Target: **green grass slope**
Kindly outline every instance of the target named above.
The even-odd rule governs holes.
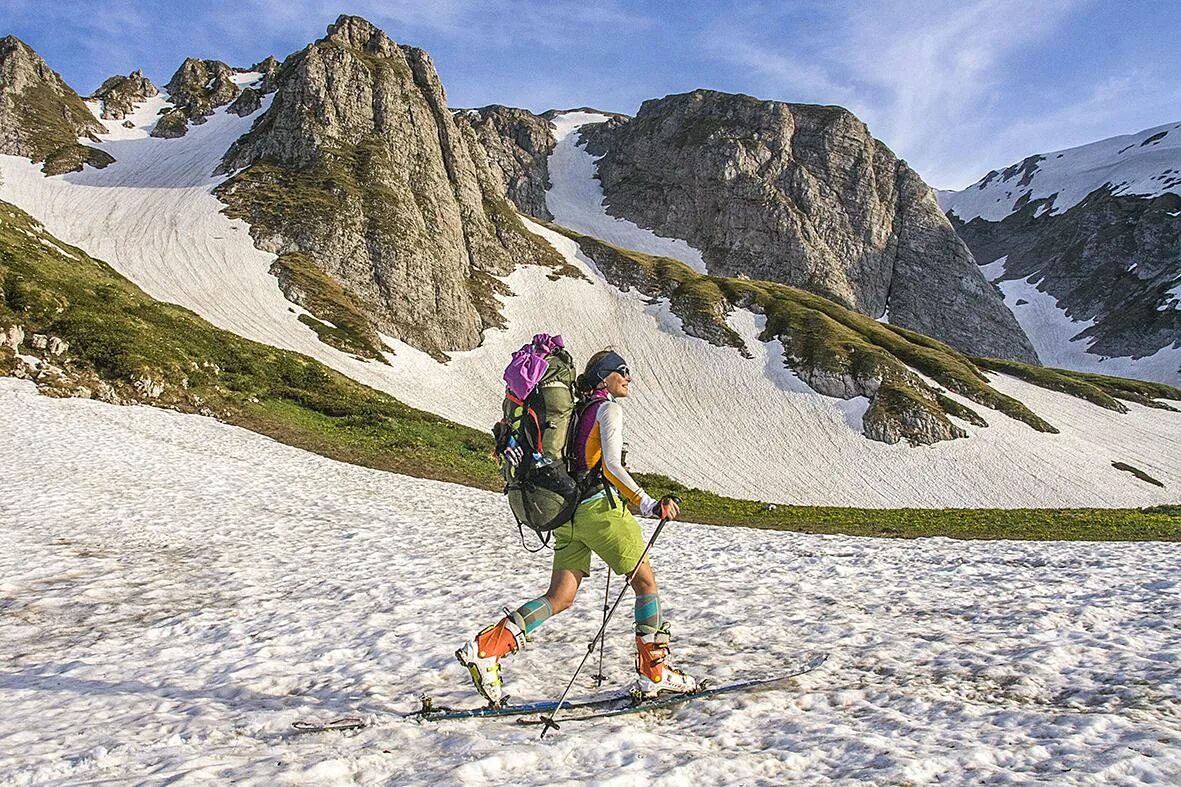
[[[1127,412],[1120,399],[1171,410],[1161,399],[1181,400],[1181,390],[1161,384],[1031,366],[1011,361],[969,357],[936,340],[897,326],[883,324],[812,293],[776,283],[701,275],[679,261],[624,249],[550,223],[550,228],[576,241],[583,253],[592,259],[610,282],[622,288],[633,287],[650,296],[669,298],[672,310],[681,318],[687,332],[721,346],[745,347],[725,319],[733,308],[753,309],[767,317],[761,340],[779,339],[784,346],[785,364],[820,393],[842,396],[865,395],[872,399],[865,426],[866,435],[880,440],[882,424],[914,443],[927,443],[964,434],[949,422],[948,416],[979,426],[987,425],[981,414],[946,395],[945,390],[1020,421],[1041,432],[1057,432],[1056,428],[1021,402],[992,387],[984,371],[1002,372],[1053,390],[1067,393],[1116,411]],[[915,371],[946,389],[928,385]]]

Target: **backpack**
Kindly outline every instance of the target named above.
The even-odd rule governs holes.
[[[527,527],[537,533],[544,548],[553,531],[571,520],[587,488],[588,478],[576,479],[571,472],[572,464],[568,455],[577,425],[575,402],[575,365],[560,336],[539,335],[515,353],[504,375],[506,387],[502,408],[503,417],[492,429],[496,442],[496,451],[505,483],[504,491],[524,542],[523,529]]]

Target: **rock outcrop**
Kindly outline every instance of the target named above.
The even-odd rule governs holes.
[[[848,111],[838,107],[789,104],[703,90],[645,102],[636,117],[583,128],[587,149],[600,156],[599,173],[610,212],[667,236],[682,238],[701,250],[711,273],[780,282],[804,288],[874,318],[888,314],[891,323],[927,334],[973,354],[1037,362],[1031,345],[997,291],[982,278],[972,256],[940,210],[931,189]]]
[[[239,96],[241,90],[234,80],[235,72],[232,68],[220,61],[189,58],[182,63],[165,88],[173,106],[164,112],[150,134],[155,137],[172,138],[182,137],[187,132],[189,123],[196,125],[203,124],[216,108],[230,104]]]
[[[396,44],[372,24],[358,17],[342,16],[329,28],[327,36],[288,58],[278,73],[276,93],[269,108],[224,157],[220,172],[237,173],[216,190],[232,215],[247,219],[258,247],[282,255],[302,253],[344,287],[350,298],[365,306],[376,329],[437,356],[478,345],[483,329],[500,324],[497,277],[521,263],[561,264],[561,257],[522,226],[470,125],[455,123],[431,59],[423,50]]]
[[[139,69],[126,76],[116,75],[108,78],[90,98],[102,102],[101,118],[108,120],[123,120],[136,109],[137,105],[159,94],[158,89]]]
[[[85,163],[100,167],[115,161],[108,153],[77,142],[80,137],[88,137],[97,142],[97,135],[106,132],[105,128],[92,114],[82,100],[34,50],[14,36],[0,38],[0,153],[25,157],[37,162],[45,162],[44,170],[48,175],[80,170]]]
[[[261,73],[263,76],[259,81],[251,86],[243,88],[237,98],[228,106],[227,111],[242,117],[252,114],[260,108],[263,97],[275,91],[279,72],[281,65],[272,55],[264,60],[251,66],[247,71]]]
[[[548,159],[556,144],[552,127],[548,119],[523,109],[493,105],[477,109],[461,110],[456,113],[456,123],[470,125],[486,154],[503,192],[523,213],[547,220],[553,219],[545,204],[545,195],[550,185],[548,171]]]
[[[269,56],[262,61],[251,66],[248,71],[262,73],[263,77],[255,87],[261,94],[265,95],[273,92],[276,88],[278,75],[282,64],[273,56]]]

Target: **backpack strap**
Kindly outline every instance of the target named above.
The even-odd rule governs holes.
[[[601,486],[613,509],[615,505],[615,496],[611,484],[606,479],[603,473],[602,456],[592,467],[586,470],[584,475],[579,480],[580,496],[584,499],[589,496],[589,492],[597,486]],[[567,440],[567,450],[571,450],[577,445],[577,433],[588,410],[593,406],[601,405],[607,400],[600,398],[591,398],[579,404],[577,415],[572,421],[572,428],[575,433]],[[567,455],[568,466],[572,463],[573,457]]]

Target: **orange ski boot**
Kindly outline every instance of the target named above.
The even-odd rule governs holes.
[[[667,621],[658,628],[642,625],[637,627],[636,640],[636,667],[637,677],[632,688],[632,693],[644,699],[650,699],[662,693],[691,693],[698,690],[697,681],[692,677],[672,667],[668,662],[670,635]]]
[[[517,614],[506,612],[506,616],[497,623],[485,628],[473,639],[467,642],[455,652],[457,660],[467,668],[477,690],[492,704],[499,704],[502,699],[502,682],[499,663],[501,658],[512,654],[523,648],[526,641],[523,623]]]

